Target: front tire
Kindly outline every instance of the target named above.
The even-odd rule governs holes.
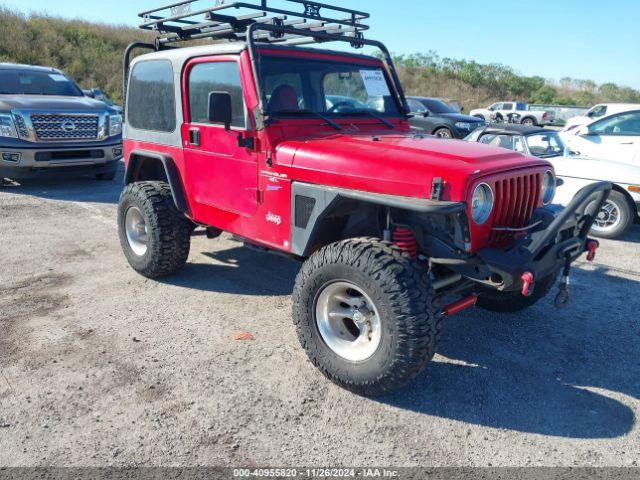
[[[590,232],[593,236],[610,239],[618,238],[628,231],[632,225],[635,217],[634,213],[634,208],[623,194],[617,191],[611,191],[609,196],[602,209],[598,214]]]
[[[440,320],[433,290],[426,274],[417,264],[397,248],[377,239],[359,238],[339,242],[323,248],[306,261],[296,279],[293,295],[293,316],[299,339],[310,360],[328,378],[342,387],[362,395],[377,395],[395,390],[414,378],[434,356],[440,332]]]
[[[190,248],[191,222],[176,209],[169,185],[163,182],[141,182],[127,185],[121,195],[118,210],[118,224],[120,241],[124,253],[130,265],[140,274],[149,278],[156,278],[171,274],[183,267],[187,260]]]

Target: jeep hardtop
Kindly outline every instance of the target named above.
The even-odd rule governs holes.
[[[309,1],[289,0],[303,12],[281,10],[262,0],[255,3],[226,2],[200,9],[190,0],[142,13],[142,28],[159,31],[155,44],[133,44],[125,55],[126,117],[124,136],[126,175],[118,210],[118,224],[123,252],[133,268],[150,279],[174,273],[187,262],[191,236],[203,227],[211,239],[227,231],[248,243],[295,257],[303,262],[293,293],[293,316],[299,339],[312,362],[331,380],[360,394],[377,394],[396,389],[418,374],[435,354],[442,318],[473,306],[501,312],[514,312],[530,307],[547,295],[562,272],[557,306],[566,305],[570,264],[587,251],[591,260],[599,244],[586,235],[612,186],[595,184],[579,194],[566,210],[552,205],[556,184],[554,170],[547,161],[483,145],[411,134],[406,99],[385,45],[362,37],[368,14]],[[377,48],[382,52],[382,58],[299,46],[330,41]],[[176,48],[181,41],[207,38],[225,42]],[[141,47],[153,51],[131,60],[132,52]]]

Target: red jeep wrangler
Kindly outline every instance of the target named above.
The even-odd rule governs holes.
[[[304,12],[285,11],[261,0],[257,4],[233,2],[197,10],[191,0],[142,13],[144,28],[160,32],[156,43],[130,45],[125,58],[126,121],[125,130],[126,186],[119,201],[118,220],[122,248],[132,268],[150,279],[174,273],[187,262],[193,231],[203,225],[211,238],[228,231],[252,244],[285,253],[304,261],[293,291],[293,317],[301,343],[313,363],[332,381],[361,394],[376,394],[396,389],[419,373],[435,354],[442,318],[474,305],[494,311],[513,312],[532,306],[548,293],[563,270],[558,305],[565,305],[570,264],[586,251],[592,259],[598,244],[586,235],[612,186],[600,183],[582,192],[567,209],[551,206],[557,182],[548,162],[489,146],[411,134],[406,101],[389,53],[383,44],[363,38],[365,13],[304,0],[289,0]],[[380,48],[382,58],[298,46],[330,41]],[[176,49],[177,42],[207,38],[227,41]],[[154,50],[130,61],[136,47]]]

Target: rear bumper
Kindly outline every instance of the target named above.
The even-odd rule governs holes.
[[[53,174],[84,173],[105,173],[117,168],[117,164],[123,155],[122,143],[118,142],[108,145],[95,146],[91,145],[75,145],[70,147],[44,148],[13,148],[0,146],[0,176],[15,179],[21,179]]]
[[[535,211],[530,225],[539,224],[535,228],[509,248],[505,250],[490,248],[481,249],[466,263],[452,268],[466,278],[501,291],[514,291],[522,289],[522,275],[528,272],[533,274],[534,279],[541,279],[558,273],[565,265],[567,261],[573,262],[588,250],[587,245],[590,240],[587,235],[593,223],[595,212],[599,212],[612,188],[612,184],[603,182],[594,184],[580,192],[565,209],[559,206],[544,207]],[[586,208],[595,198],[596,202],[591,210],[585,214]]]

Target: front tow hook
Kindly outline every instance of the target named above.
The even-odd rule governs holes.
[[[555,304],[556,308],[561,309],[565,308],[569,302],[569,289],[570,281],[571,261],[570,254],[565,255],[565,264],[561,282],[559,288],[559,292],[555,299]],[[592,263],[595,259],[599,244],[596,240],[589,239],[586,244],[587,260]]]
[[[567,307],[569,303],[570,298],[569,291],[570,280],[571,262],[571,257],[568,252],[565,257],[565,263],[562,276],[561,282],[559,287],[559,291],[554,301],[555,307],[559,309],[563,309]]]

